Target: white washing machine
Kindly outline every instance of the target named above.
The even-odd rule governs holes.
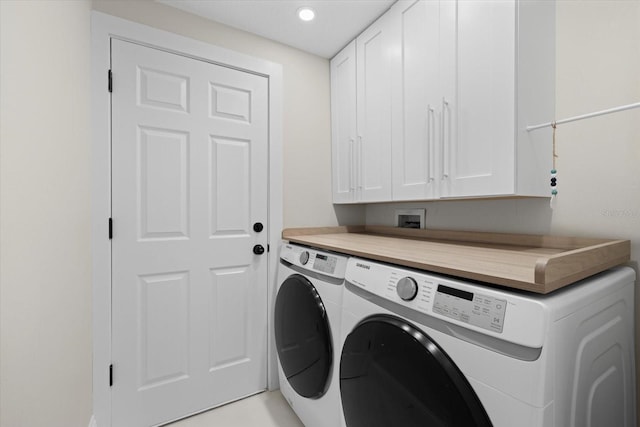
[[[339,427],[341,416],[338,370],[340,355],[339,339],[344,277],[348,257],[289,243],[282,244],[278,277],[278,289],[275,305],[274,319],[275,339],[279,362],[279,379],[281,392],[306,427]]]
[[[545,296],[494,288],[479,284],[359,259],[351,258],[347,266],[343,306],[340,375],[341,398],[344,414],[343,426],[351,427],[428,426],[561,427],[607,426],[630,427],[635,426],[634,291],[635,272],[627,267],[615,268]]]

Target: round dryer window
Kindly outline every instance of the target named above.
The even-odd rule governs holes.
[[[293,274],[284,281],[279,289],[275,305],[275,337],[277,351],[282,369],[291,386],[299,395],[309,398],[320,398],[328,388],[332,363],[332,341],[330,328],[325,307],[317,291],[311,282],[303,276],[298,274]]]
[[[347,427],[386,427],[391,426],[414,427],[434,426],[445,427],[472,426],[479,427],[492,426],[490,421],[476,394],[464,376],[447,355],[428,335],[409,323],[397,317],[386,315],[375,315],[362,320],[348,336],[343,347],[340,365],[340,386],[345,419]]]

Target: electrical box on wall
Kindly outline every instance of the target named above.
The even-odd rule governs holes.
[[[426,209],[406,209],[402,210],[395,210],[395,226],[402,228],[409,228],[424,229],[425,227]]]

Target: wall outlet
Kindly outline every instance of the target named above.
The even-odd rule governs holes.
[[[396,209],[395,212],[395,226],[402,228],[409,228],[424,229],[425,227],[426,209]]]

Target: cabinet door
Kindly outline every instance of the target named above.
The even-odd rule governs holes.
[[[357,39],[357,123],[358,129],[357,150],[359,160],[358,165],[358,186],[359,201],[366,202],[391,200],[391,65],[393,58],[389,14],[385,14],[364,31]]]
[[[397,2],[390,11],[393,29],[393,44],[400,47],[400,56],[394,60],[392,71],[392,144],[393,200],[427,199],[437,197],[436,163],[435,158],[437,154],[436,134],[437,120],[436,111],[439,100],[438,68],[439,42],[439,1],[413,1]]]
[[[333,203],[347,203],[355,201],[355,177],[356,123],[356,44],[354,40],[331,60],[331,107],[332,129],[332,177]]]
[[[511,0],[471,1],[443,1],[442,25],[443,59],[441,75],[445,79],[442,118],[443,173],[446,183],[443,195],[456,197],[513,194],[515,190],[515,92],[516,1]],[[448,52],[454,53],[456,57],[447,57]]]

